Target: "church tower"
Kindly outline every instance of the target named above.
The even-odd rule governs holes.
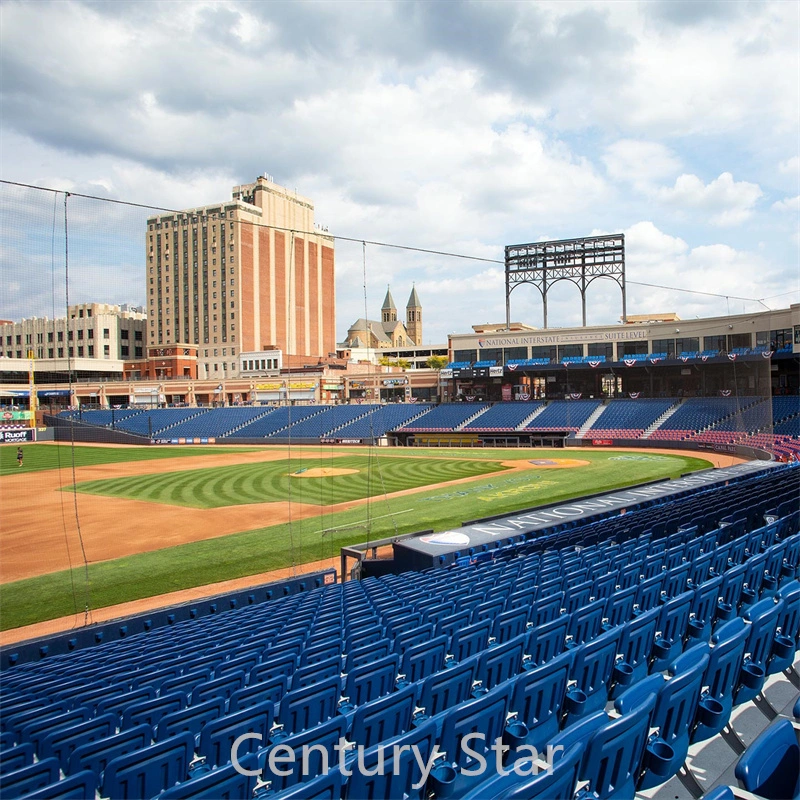
[[[418,346],[422,344],[422,309],[420,300],[415,287],[412,287],[412,291],[409,298],[406,309],[406,328],[409,338]]]
[[[390,291],[390,287],[387,287],[387,293],[382,306],[382,323],[397,322],[397,309],[396,307]]]

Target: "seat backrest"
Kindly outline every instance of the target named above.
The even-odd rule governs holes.
[[[346,673],[361,665],[381,658],[389,654],[390,650],[390,641],[382,636],[373,642],[353,648],[347,651],[344,670]]]
[[[62,769],[66,772],[71,753],[80,745],[110,736],[116,731],[117,717],[113,714],[104,714],[84,722],[52,731],[44,738],[39,749],[39,754],[41,758],[54,757],[58,759]]]
[[[172,712],[162,717],[156,725],[155,734],[155,740],[160,741],[187,731],[195,736],[199,735],[205,724],[222,716],[225,710],[224,699],[217,697],[181,710]]]
[[[3,774],[2,779],[2,796],[9,799],[25,797],[29,793],[58,780],[59,774],[59,762],[54,758],[48,758]]]
[[[490,648],[478,656],[478,664],[476,679],[482,682],[482,688],[489,690],[518,674],[522,666],[522,661],[527,640],[527,634],[523,633],[499,646]]]
[[[442,635],[429,640],[421,642],[407,649],[403,655],[400,667],[400,673],[404,675],[407,682],[413,682],[421,679],[442,669],[444,665],[448,642],[446,635]]]
[[[778,625],[781,634],[790,638],[796,643],[800,632],[800,581],[794,580],[782,585],[777,595],[783,602],[783,608],[779,616]]]
[[[402,734],[410,728],[415,705],[417,687],[412,684],[398,691],[361,706],[356,709],[350,734],[351,738],[358,744],[366,748],[371,747],[384,739]]]
[[[514,681],[509,710],[516,713],[518,720],[526,725],[529,731],[528,742],[540,750],[559,730],[562,707],[572,665],[573,653],[567,652],[534,669],[519,675]]]
[[[243,734],[256,734],[259,738],[248,738],[239,745],[239,753],[249,752],[266,745],[274,717],[274,704],[268,700],[233,713],[219,717],[206,723],[202,728],[197,752],[206,758],[207,764],[213,767],[222,765],[230,761],[232,748],[235,740]]]
[[[511,609],[498,615],[494,621],[492,632],[492,636],[500,643],[506,642],[524,632],[526,627],[529,608],[523,608]]]
[[[771,725],[749,746],[736,765],[735,774],[746,790],[770,800],[777,800],[781,798],[796,798],[800,792],[800,748],[795,730],[790,720],[782,719]]]
[[[656,608],[640,614],[623,626],[619,646],[619,650],[625,663],[629,664],[634,670],[634,675],[641,672],[647,672],[648,661],[652,650],[661,609]]]
[[[474,768],[475,758],[468,752],[487,753],[497,737],[502,737],[505,726],[510,697],[510,686],[506,684],[477,699],[462,704],[445,712],[439,742],[440,749],[446,753],[447,761],[458,766],[459,770]],[[472,734],[477,735],[465,743],[464,739]]]
[[[193,705],[215,698],[221,698],[226,702],[234,692],[244,686],[246,681],[246,676],[244,670],[237,670],[197,686],[192,690],[191,701]]]
[[[153,797],[175,784],[188,778],[189,764],[192,758],[194,747],[194,736],[186,732],[151,745],[116,757],[107,764],[103,774],[101,794],[105,797]]]
[[[607,598],[602,598],[577,609],[571,613],[566,636],[571,637],[573,645],[581,644],[595,637],[599,632],[607,604]]]
[[[26,794],[27,800],[84,800],[95,796],[98,783],[97,778],[93,772],[85,770],[56,781],[36,790]]]
[[[235,769],[233,765],[228,766],[208,772],[190,780],[177,784],[159,795],[159,800],[186,800],[199,797],[212,797],[227,800],[248,800],[252,797],[256,782],[256,777],[244,775]]]
[[[153,728],[163,716],[174,711],[183,709],[188,705],[187,696],[182,692],[173,692],[163,696],[134,703],[123,710],[121,729],[126,729],[142,724],[146,724]]]
[[[337,654],[331,657],[323,660],[318,660],[300,667],[295,671],[291,677],[291,687],[293,690],[312,685],[320,681],[333,676],[340,675],[341,671],[341,658]]]
[[[744,619],[751,621],[751,624],[747,639],[746,651],[749,655],[749,660],[765,669],[769,658],[780,614],[783,609],[783,601],[774,602],[773,598],[768,598],[754,604],[745,612]]]
[[[580,777],[589,781],[589,789],[598,800],[612,797],[633,797],[636,789],[636,782],[648,736],[651,717],[657,697],[653,694],[625,714],[603,726],[591,738],[586,747]]]
[[[584,692],[587,698],[585,709],[586,713],[603,708],[608,698],[612,672],[616,659],[622,629],[618,628],[609,631],[583,645],[576,653],[571,676],[576,682],[577,688]]]
[[[342,774],[338,768],[334,768],[312,780],[289,788],[273,796],[277,800],[340,800],[343,782]]]
[[[34,763],[34,745],[30,742],[25,742],[18,745],[6,748],[0,749],[0,775],[25,767]]]
[[[424,680],[417,705],[424,709],[425,715],[431,717],[466,700],[470,695],[477,666],[477,658],[473,657],[454,666],[431,675]]]
[[[424,785],[414,787],[422,782],[419,762],[427,763],[436,742],[436,724],[430,721],[403,734],[385,741],[365,751],[359,751],[352,775],[348,780],[345,789],[345,800],[363,800],[367,798],[405,798],[409,800],[418,800],[424,796]],[[379,770],[379,752],[382,748],[384,769]]]
[[[283,725],[286,732],[291,733],[298,733],[326,721],[334,716],[339,698],[341,686],[339,676],[328,678],[313,685],[288,692],[281,701],[278,721]]]
[[[564,651],[569,615],[564,614],[533,629],[529,634],[528,645],[528,652],[531,656],[534,664],[542,664],[547,662]]]
[[[450,651],[454,656],[455,660],[459,662],[483,650],[487,647],[492,624],[490,618],[480,621],[459,629],[454,634],[450,643]]]
[[[230,698],[228,708],[229,713],[243,710],[252,706],[267,702],[274,704],[280,701],[287,691],[287,677],[282,675],[257,683],[252,683],[235,691]]]
[[[335,748],[347,733],[347,722],[345,716],[337,716],[327,722],[283,740],[278,744],[267,749],[261,776],[262,780],[270,782],[270,789],[277,792],[298,783],[301,779],[312,778],[325,772],[338,763],[338,755]],[[291,752],[295,754],[294,761],[288,762],[277,760],[271,764],[270,754],[274,751],[285,754]],[[304,747],[308,747],[305,763],[301,757]]]
[[[152,731],[150,725],[142,724],[105,738],[85,743],[75,748],[69,758],[68,769],[69,773],[73,774],[84,769],[90,770],[99,777],[109,761],[119,756],[142,748],[151,743]]]
[[[509,787],[503,791],[502,797],[508,800],[553,800],[553,798],[570,798],[574,796],[584,749],[583,743],[575,743],[564,751],[558,751],[553,760],[552,768],[544,770],[514,787]]]
[[[262,663],[257,665],[251,669],[249,680],[251,684],[253,683],[266,681],[278,676],[291,676],[297,667],[298,658],[296,654],[292,653],[276,654],[277,655],[265,659]]]
[[[533,604],[529,613],[529,620],[535,628],[552,621],[558,617],[564,604],[564,591],[557,591],[551,594],[540,596]]]
[[[391,692],[395,685],[399,667],[399,658],[395,653],[383,658],[352,669],[347,675],[344,694],[352,705],[358,706]]]

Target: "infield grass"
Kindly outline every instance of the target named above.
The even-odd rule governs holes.
[[[334,458],[372,458],[372,481],[379,486],[394,471],[413,473],[434,462],[451,462],[459,468],[472,463],[478,475],[487,471],[487,459],[495,459],[495,471],[470,481],[402,496],[380,496],[347,511],[330,513],[324,504],[319,506],[319,515],[292,523],[272,526],[99,563],[0,585],[0,627],[6,629],[81,612],[86,604],[96,608],[264,572],[336,556],[342,546],[428,529],[439,531],[457,527],[465,520],[506,513],[662,478],[669,478],[711,466],[705,460],[682,456],[629,452],[573,450],[410,450],[378,455],[365,449],[347,450],[348,455]],[[506,471],[499,467],[499,460],[573,458],[589,461],[590,465],[571,469]],[[137,451],[174,454],[178,448],[108,448],[107,456]],[[309,466],[311,459],[291,460],[292,472]],[[285,479],[294,483],[314,482],[326,479]],[[180,448],[194,455],[206,449]],[[208,452],[221,453],[224,448],[208,448]],[[329,467],[332,457],[319,457]],[[216,468],[189,472],[217,472]],[[158,482],[172,476],[158,474]],[[261,462],[260,467],[281,462]]]

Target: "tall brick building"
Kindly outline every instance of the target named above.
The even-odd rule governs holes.
[[[253,183],[234,187],[231,201],[148,218],[146,240],[146,280],[149,346],[185,345],[197,347],[198,378],[237,377],[241,352],[280,349],[285,355],[315,360],[335,351],[334,239],[316,229],[312,202],[279,186],[263,176]]]

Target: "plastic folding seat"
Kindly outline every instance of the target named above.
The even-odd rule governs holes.
[[[24,743],[5,749],[0,750],[0,775],[23,768],[24,767],[33,764],[35,748],[31,742],[24,742]]]
[[[697,659],[702,657],[704,653],[709,651],[709,660],[703,682],[705,689],[700,698],[695,726],[691,739],[692,743],[706,740],[723,730],[728,724],[733,706],[734,693],[737,687],[748,631],[739,619],[720,627],[712,638],[713,647],[707,651],[707,644],[692,648],[677,659],[670,668],[671,673],[676,674],[684,670]]]
[[[97,716],[109,713],[114,714],[117,718],[119,723],[122,714],[125,709],[137,703],[156,698],[156,691],[151,687],[146,687],[120,694],[115,697],[104,698],[97,704]]]
[[[183,733],[148,746],[116,757],[107,764],[103,773],[101,795],[107,797],[153,797],[177,783],[187,779],[194,748],[194,736],[189,733]]]
[[[198,737],[205,724],[222,716],[225,712],[225,703],[222,698],[216,697],[201,703],[194,704],[184,709],[172,712],[163,716],[155,726],[155,741],[161,741],[187,731]]]
[[[769,727],[749,746],[736,765],[735,774],[744,789],[768,800],[800,799],[800,745],[798,741],[798,733],[790,720],[782,719]]]
[[[453,603],[449,602],[437,602],[436,604],[428,607],[424,610],[424,615],[427,621],[431,623],[435,626],[439,620],[454,613],[455,607]]]
[[[399,678],[398,685],[403,686],[420,680],[444,668],[447,654],[447,637],[443,635],[415,645],[406,650],[402,657],[399,668]],[[488,632],[485,637],[488,639]]]
[[[0,727],[3,732],[8,732],[7,724],[10,719],[18,714],[34,711],[37,709],[44,709],[51,705],[51,701],[43,697],[36,697],[26,694],[13,701],[8,697],[8,691],[4,686],[4,693],[3,702],[0,706]],[[64,711],[68,710],[68,704],[64,703]]]
[[[327,678],[338,676],[341,674],[341,656],[334,655],[330,658],[299,667],[293,674],[291,678],[291,689],[297,689],[312,685]]]
[[[691,587],[688,582],[690,571],[690,564],[684,563],[672,568],[666,574],[662,592],[666,598],[672,598],[677,596]]]
[[[269,703],[274,706],[287,692],[288,684],[286,676],[277,676],[266,681],[255,683],[237,690],[231,695],[228,704],[229,713],[246,709],[264,703]]]
[[[523,777],[515,772],[494,777],[471,790],[464,796],[463,800],[570,800],[574,797],[584,748],[581,743],[575,742],[563,751],[559,749],[553,760],[552,768],[542,769],[531,762],[518,762],[517,768],[527,777]],[[559,748],[558,739],[553,739],[553,747]]]
[[[392,644],[392,652],[402,656],[406,650],[420,643],[428,641],[432,639],[434,635],[434,625],[431,623],[426,623],[418,627],[402,632],[395,637]]]
[[[255,652],[243,654],[221,662],[215,667],[213,677],[217,679],[238,671],[242,671],[247,678],[252,668],[259,664],[259,653]]]
[[[481,651],[487,647],[491,629],[491,620],[485,619],[457,630],[451,638],[449,650],[455,662],[459,662]]]
[[[301,653],[299,666],[309,665],[335,657],[341,657],[343,645],[340,633],[338,638],[325,641],[316,645],[310,646]]]
[[[442,618],[436,626],[436,634],[451,637],[460,629],[469,625],[471,621],[471,612],[462,608],[461,610],[452,615]]]
[[[255,734],[259,738],[249,738],[240,743],[239,753],[251,752],[266,745],[274,717],[274,705],[270,702],[264,702],[207,722],[201,730],[197,753],[205,759],[205,764],[211,767],[222,766],[230,761],[234,741],[243,734]]]
[[[346,673],[359,666],[384,657],[390,654],[390,640],[382,638],[376,642],[348,650],[345,659],[344,672]]]
[[[651,671],[660,671],[666,669],[671,662],[681,653],[689,625],[689,619],[694,597],[694,592],[689,591],[681,594],[667,602],[662,606],[658,624],[658,636],[655,643],[653,653],[654,658],[651,667]]]
[[[734,698],[735,705],[752,700],[760,694],[766,679],[768,662],[772,649],[779,617],[783,605],[782,601],[774,602],[771,597],[753,604],[744,614],[744,619],[750,622],[745,650],[746,656],[743,662],[739,676],[740,687],[736,691]]]
[[[775,637],[767,668],[768,676],[782,671],[796,688],[800,690],[800,678],[792,667],[800,636],[800,582],[792,581],[783,585],[776,596],[783,604],[778,618]]]
[[[358,707],[355,711],[350,732],[351,739],[363,747],[371,747],[383,740],[406,732],[411,726],[415,705],[417,686],[410,685],[393,693]]]
[[[633,586],[615,592],[608,598],[607,613],[607,620],[606,625],[611,628],[624,623],[633,617],[634,604],[637,587]]]
[[[242,774],[235,769],[233,765],[228,766],[199,775],[169,788],[158,796],[159,800],[186,800],[198,798],[206,798],[210,800],[251,800],[256,783],[256,777]],[[246,769],[254,769],[254,765],[250,763],[250,759],[243,756],[239,760],[242,767]]]
[[[541,664],[562,653],[565,649],[566,635],[569,619],[569,615],[562,615],[556,619],[532,629],[528,635],[527,653],[531,655],[531,666]]]
[[[344,696],[346,703],[340,706],[340,712],[344,713],[354,708],[389,693],[394,689],[399,669],[399,660],[397,654],[392,654],[384,658],[355,668],[347,674],[344,690]]]
[[[37,762],[3,774],[2,779],[2,792],[3,800],[24,797],[33,791],[57,781],[59,777],[59,762],[54,758],[48,758]]]
[[[528,637],[527,634],[522,634],[496,647],[489,648],[478,655],[478,664],[475,676],[476,681],[480,681],[480,687],[476,687],[476,692],[484,693],[520,673]]]
[[[651,676],[628,689],[616,702],[616,709],[623,714],[653,691],[657,696],[650,727],[655,730],[648,740],[648,754],[644,761],[641,777],[638,784],[638,789],[649,789],[662,783],[677,773],[687,757],[692,727],[696,716],[704,676],[708,663],[708,655],[704,654],[684,670],[679,672],[666,681],[660,674]]]
[[[421,710],[414,718],[414,724],[420,724],[429,718],[435,716],[445,709],[453,707],[470,697],[477,667],[477,658],[473,657],[452,667],[431,675],[423,681],[416,704]]]
[[[206,666],[205,668],[189,672],[167,680],[161,685],[160,694],[168,694],[175,691],[179,691],[184,693],[190,695],[193,689],[198,685],[212,679],[213,670]]]
[[[439,739],[439,749],[445,752],[445,762],[433,768],[429,781],[438,797],[445,792],[459,797],[471,784],[484,781],[486,776],[465,776],[464,771],[474,771],[478,762],[471,753],[480,754],[490,762],[490,748],[497,738],[503,738],[508,711],[511,686],[506,684],[474,700],[466,702],[443,713],[442,730]]]
[[[242,670],[238,670],[199,685],[192,690],[190,705],[201,703],[211,699],[220,698],[227,702],[231,695],[237,690],[243,687],[246,682],[246,675]]]
[[[659,574],[642,581],[638,584],[635,604],[637,605],[640,611],[648,611],[658,606],[660,602],[662,589],[665,578],[664,574]]]
[[[527,626],[528,608],[509,609],[498,615],[494,622],[492,630],[492,636],[497,642],[502,643],[508,641],[524,632]]]
[[[351,767],[352,773],[344,788],[344,800],[364,800],[368,798],[404,798],[408,800],[421,800],[425,795],[419,761],[427,764],[436,742],[436,726],[431,722],[417,726],[408,732],[386,740],[362,753]],[[383,748],[383,758],[382,763],[378,751]],[[383,763],[383,769],[378,768]]]
[[[590,602],[593,581],[585,581],[565,591],[565,606],[567,613],[572,613],[583,608]]]
[[[546,663],[517,677],[513,682],[510,704],[510,712],[516,715],[510,721],[525,725],[524,735],[525,743],[541,749],[558,733],[574,654],[567,652],[550,660]]]
[[[535,587],[531,587],[523,589],[518,589],[509,596],[506,603],[506,610],[523,609],[526,613],[526,617],[530,615],[531,608],[535,602]]]
[[[649,579],[662,573],[665,562],[665,558],[663,554],[653,552],[655,545],[650,548],[650,554],[645,557],[642,567],[642,573],[645,579]]]
[[[176,663],[175,665],[164,667],[154,670],[142,670],[134,674],[130,682],[132,689],[148,687],[154,688],[157,692],[164,682],[181,674],[181,668]]]
[[[282,729],[278,737],[273,736],[273,741],[277,741],[286,734],[298,733],[326,721],[335,715],[341,689],[340,677],[329,678],[314,685],[291,691],[284,696],[280,703],[278,722]]]
[[[74,725],[59,728],[50,732],[42,739],[39,749],[39,753],[42,758],[53,757],[57,758],[62,769],[66,772],[71,754],[80,745],[98,740],[112,735],[116,732],[117,718],[116,714],[105,714]]]
[[[535,628],[552,621],[561,615],[561,610],[564,604],[564,594],[561,590],[552,594],[537,599],[531,609],[529,616],[529,620]]]
[[[630,622],[620,626],[621,633],[618,650],[621,660],[628,667],[622,667],[619,676],[622,680],[628,682],[618,683],[612,690],[612,698],[617,696],[628,685],[632,685],[645,677],[649,673],[650,660],[656,635],[661,610],[656,608],[635,616]],[[622,673],[630,673],[630,680],[624,678]]]
[[[737,614],[741,600],[742,590],[744,586],[746,567],[745,565],[739,565],[729,569],[723,576],[723,580],[720,604],[723,612],[721,619],[729,619]]]
[[[610,695],[612,684],[618,676],[622,681],[626,679],[620,670],[615,671],[615,664],[622,632],[620,628],[610,630],[578,648],[575,653],[571,677],[576,681],[570,695],[576,702],[571,710],[575,717],[603,709]],[[630,671],[624,670],[625,676]]]
[[[29,708],[25,711],[12,715],[6,721],[6,730],[13,733],[17,742],[21,742],[20,738],[22,731],[29,723],[41,721],[62,715],[68,712],[68,707],[65,701],[51,702],[44,708],[41,707]]]
[[[716,617],[717,607],[721,594],[723,577],[717,577],[706,580],[694,590],[694,599],[692,603],[687,642],[687,647],[702,641],[708,641],[711,635],[713,625]]]
[[[121,730],[131,728],[143,723],[153,728],[164,715],[185,708],[188,704],[187,696],[181,692],[174,692],[163,696],[134,703],[124,709],[122,715]]]
[[[591,596],[599,598],[612,597],[615,591],[618,581],[619,576],[617,571],[613,570],[605,573],[601,576],[595,578],[592,587]]]
[[[92,771],[84,770],[74,775],[68,776],[34,791],[26,793],[25,797],[31,800],[83,800],[94,797],[98,783],[96,775]]]
[[[705,552],[693,558],[686,558],[690,565],[689,580],[692,586],[697,587],[708,580],[711,566],[712,557],[712,553],[705,553]]]
[[[607,597],[589,603],[571,613],[567,630],[567,643],[568,647],[574,647],[594,638],[600,631],[608,601]]]

